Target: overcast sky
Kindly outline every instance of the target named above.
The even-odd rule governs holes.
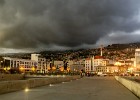
[[[42,50],[55,50],[59,49],[63,50],[66,49],[87,48],[97,46],[102,44],[105,45],[115,43],[125,43],[136,42],[140,41],[140,0],[0,0],[0,51],[3,52],[31,51]]]

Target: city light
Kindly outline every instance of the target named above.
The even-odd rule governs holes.
[[[53,65],[52,70],[56,70],[56,67],[54,66]]]
[[[49,86],[51,87],[55,85],[50,84]]]
[[[35,71],[35,67],[32,67],[32,71],[34,72]]]
[[[24,68],[22,66],[19,68],[21,72],[22,70],[23,72]]]
[[[70,71],[70,67],[68,67],[67,69],[68,73]]]
[[[26,92],[29,92],[29,89],[27,88],[26,87],[24,91]]]
[[[8,67],[7,66],[7,70],[10,70],[12,68]]]
[[[66,77],[66,75],[61,76],[64,77]]]
[[[60,69],[59,67],[60,71],[64,71],[64,67],[60,67]]]
[[[134,70],[134,68],[133,67],[129,68],[128,69],[128,70],[131,74]]]
[[[5,67],[3,69],[6,71],[8,71],[12,68],[8,67]]]
[[[6,67],[4,69],[6,72]]]
[[[113,65],[120,66],[121,66],[121,63],[119,62],[117,62]]]

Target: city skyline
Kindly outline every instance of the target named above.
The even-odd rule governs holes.
[[[73,0],[75,1],[67,0],[43,0],[39,1],[37,0],[1,0],[0,3],[0,52],[4,53],[11,52],[26,52],[42,50],[65,50],[70,49],[87,48],[96,47],[102,45],[117,43],[124,43],[139,42],[140,32],[140,6],[139,8],[140,0],[116,0],[118,1],[112,0],[100,0],[102,1],[96,0],[93,1],[89,0]]]

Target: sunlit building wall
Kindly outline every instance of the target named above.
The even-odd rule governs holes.
[[[111,73],[119,72],[117,71],[119,70],[117,66],[97,66],[96,68],[96,72]]]
[[[86,72],[90,72],[91,70],[91,59],[90,58],[86,58],[85,61],[85,70]]]
[[[85,70],[84,66],[85,68],[85,60],[81,59],[82,60],[72,60],[68,61],[68,66],[70,69],[70,71],[78,71],[78,72],[82,70]]]
[[[135,52],[135,66],[136,68],[140,68],[140,49],[136,49]]]
[[[61,69],[59,68],[64,67],[64,62],[62,61],[54,61],[54,67],[57,69]]]
[[[85,72],[91,72],[95,71],[94,64],[94,57],[90,57],[92,58],[86,58],[85,61]]]
[[[31,54],[31,60],[33,60],[37,62],[36,67],[37,73],[46,73],[47,71],[47,63],[45,58],[41,57],[41,55],[39,54]]]

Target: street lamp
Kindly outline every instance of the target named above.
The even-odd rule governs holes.
[[[63,66],[58,69],[62,72],[64,71],[64,70]]]
[[[24,72],[24,68],[25,67],[21,66],[20,65],[19,70],[22,74]]]
[[[4,67],[2,66],[3,62],[4,61],[0,61],[0,67]]]
[[[29,88],[25,88],[25,92],[29,92]]]
[[[32,67],[32,71],[34,72],[35,71],[35,67]]]
[[[53,65],[52,70],[56,70],[56,67],[54,66]]]
[[[2,69],[3,65],[2,67],[3,61],[0,61],[0,70],[2,73]]]
[[[132,67],[128,69],[130,72],[131,73],[133,73],[134,68]]]
[[[70,70],[69,66],[67,69],[68,73]]]

